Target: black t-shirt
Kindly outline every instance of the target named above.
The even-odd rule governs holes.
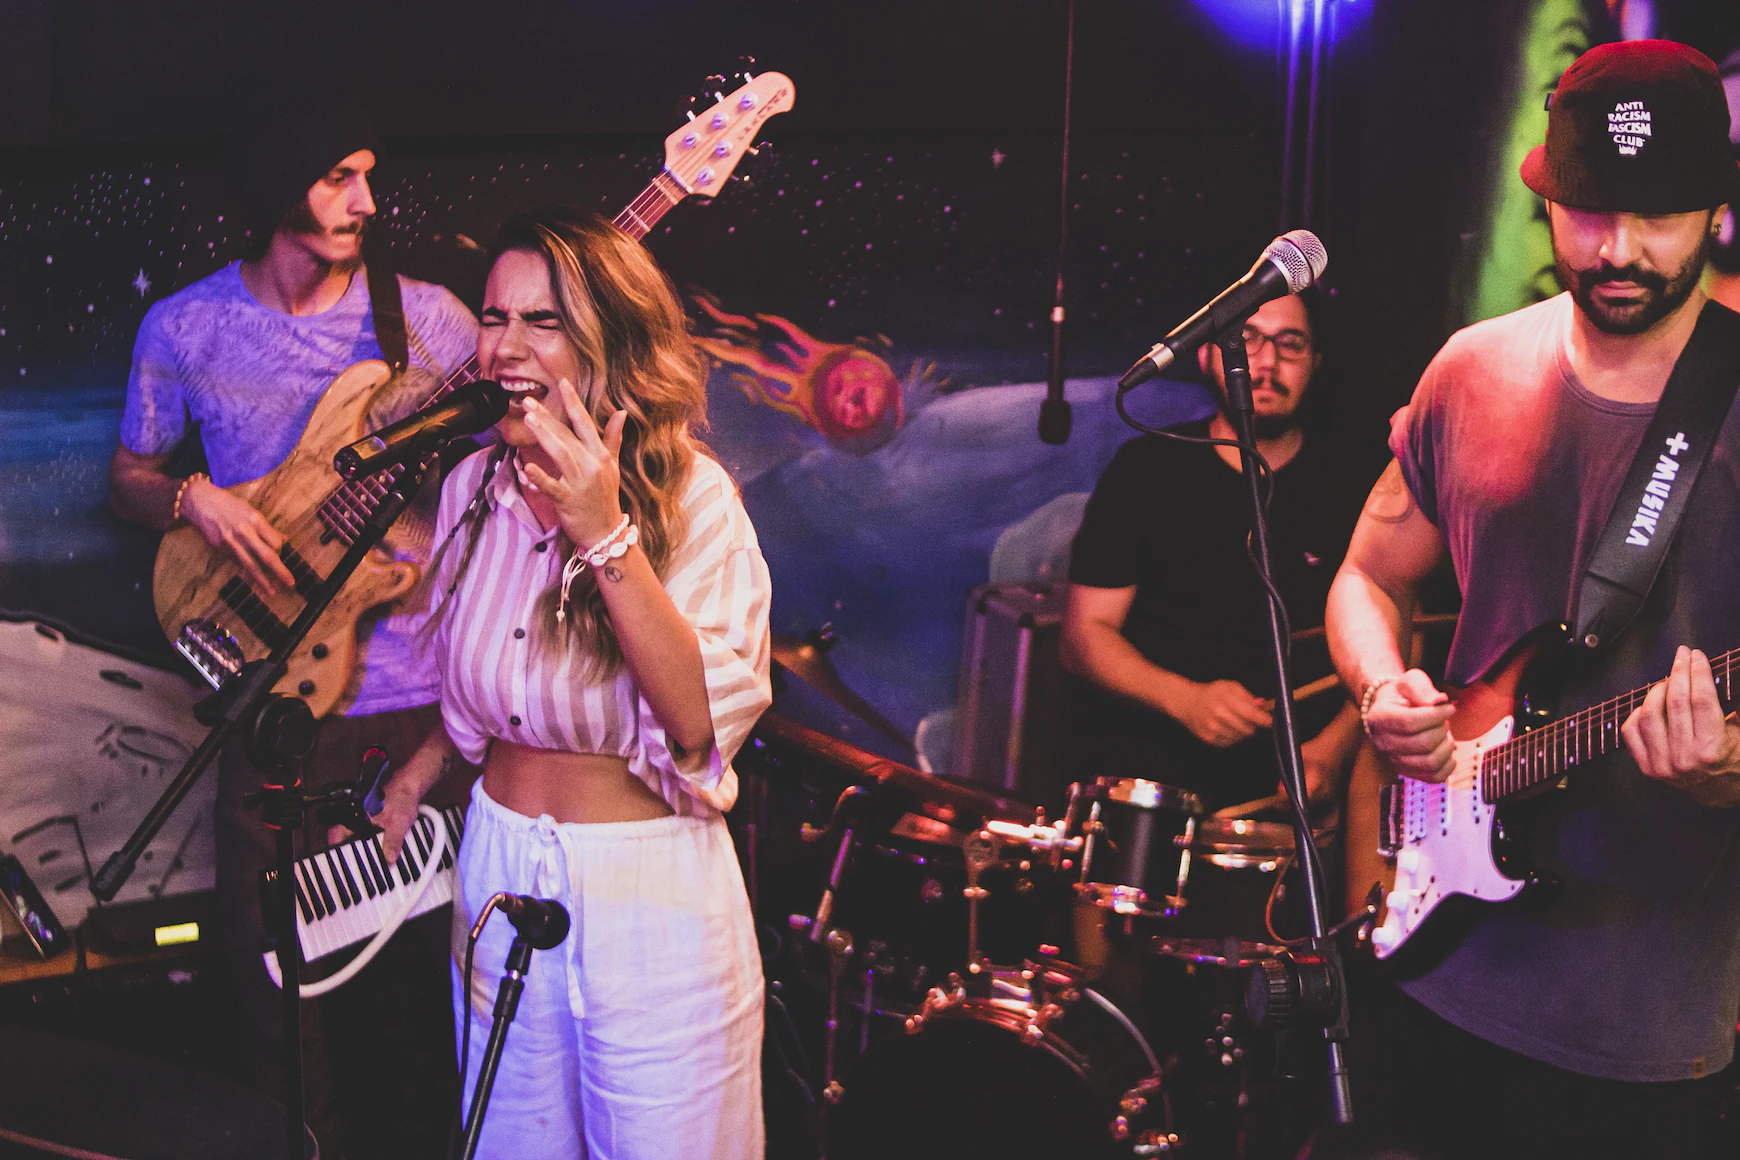
[[[1137,589],[1121,633],[1152,663],[1195,681],[1236,680],[1261,697],[1275,696],[1263,593],[1245,548],[1250,528],[1245,481],[1208,446],[1145,435],[1124,444],[1097,483],[1074,544],[1070,581],[1089,587]],[[1221,806],[1274,793],[1279,778],[1271,731],[1264,730],[1237,746],[1221,750],[1201,742],[1175,719],[1080,680],[1072,694],[1078,744],[1098,775],[1150,778],[1205,793]],[[1376,473],[1313,436],[1274,477],[1269,516],[1273,575],[1295,631],[1322,625],[1327,594]],[[1299,705],[1296,719],[1303,742],[1325,727],[1345,701],[1331,692]],[[1318,644],[1294,649],[1292,678],[1297,685],[1328,672],[1324,649]],[[1206,422],[1179,429],[1186,434],[1206,434]]]

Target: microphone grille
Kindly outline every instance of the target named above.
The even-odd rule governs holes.
[[[1323,273],[1327,265],[1327,252],[1320,240],[1310,230],[1292,230],[1272,241],[1265,251],[1265,257],[1273,261],[1285,272],[1291,292],[1297,293],[1312,285]]]

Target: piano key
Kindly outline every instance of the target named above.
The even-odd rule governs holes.
[[[333,899],[331,888],[326,882],[318,857],[308,859],[307,865],[311,879],[327,910],[332,913],[336,913],[338,908]]]
[[[330,851],[325,851],[318,855],[326,877],[330,883],[342,909],[348,909],[354,904],[340,873],[340,869]]]
[[[295,896],[301,910],[303,922],[310,925],[315,920],[315,915],[304,892],[297,875],[293,872],[291,879]]]
[[[357,844],[379,894],[383,894],[391,889],[388,879],[383,873],[381,863],[376,859],[379,848],[378,837]]]
[[[363,898],[342,847],[338,847],[331,851],[332,856],[343,876],[346,887],[352,897],[354,903],[360,904]]]
[[[373,900],[377,893],[373,878],[367,867],[360,844],[349,843],[338,848],[341,856],[345,860],[361,883],[368,900]]]
[[[323,919],[326,914],[305,865],[299,861],[296,865],[294,878],[304,890],[314,912],[316,920]]]

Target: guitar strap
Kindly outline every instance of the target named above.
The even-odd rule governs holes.
[[[408,365],[408,335],[400,285],[395,271],[376,247],[376,252],[369,255],[365,265],[367,285],[377,342],[389,366],[395,375],[402,373]]]
[[[1676,362],[1579,585],[1572,640],[1593,651],[1614,640],[1634,619],[1655,582],[1698,480],[1740,386],[1740,315],[1713,301],[1702,309],[1693,333]]]

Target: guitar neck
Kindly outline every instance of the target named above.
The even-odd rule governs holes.
[[[1625,746],[1619,731],[1632,712],[1641,704],[1652,686],[1646,685],[1520,735],[1487,750],[1481,757],[1482,792],[1489,803],[1556,780],[1575,768]],[[1734,681],[1740,674],[1740,648],[1710,658],[1716,688],[1724,709],[1735,706]]]
[[[636,241],[641,240],[652,230],[665,214],[687,196],[687,191],[667,172],[662,171],[642,191],[639,195],[612,220],[614,225]]]

